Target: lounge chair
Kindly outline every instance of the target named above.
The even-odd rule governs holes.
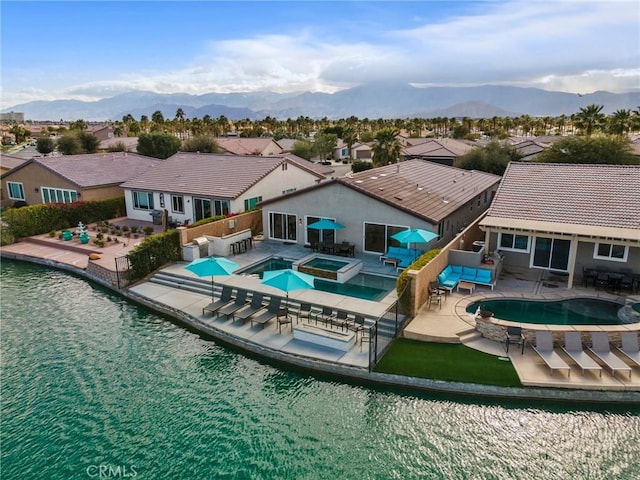
[[[584,375],[585,370],[589,370],[598,371],[600,378],[602,375],[602,367],[597,363],[583,350],[581,336],[581,332],[565,332],[565,346],[561,349],[582,369],[582,375]]]
[[[224,315],[228,317],[245,306],[247,305],[247,296],[248,292],[245,290],[238,290],[234,301],[220,308],[215,312],[217,317]]]
[[[640,367],[640,348],[638,340],[638,334],[635,332],[622,332],[621,334],[622,348],[614,347],[617,351],[636,365]]]
[[[553,344],[553,336],[551,331],[538,331],[536,334],[536,344],[533,349],[550,369],[551,375],[557,370],[567,370],[567,376],[570,376],[571,370],[570,366],[554,351]]]
[[[264,297],[262,293],[255,292],[252,297],[250,304],[244,308],[238,310],[232,314],[232,321],[240,320],[244,322],[252,315],[263,309],[263,305]]]
[[[223,286],[220,299],[211,303],[203,308],[203,315],[208,312],[213,314],[220,308],[232,301],[232,287],[228,286]]]
[[[249,317],[252,328],[254,323],[261,325],[261,328],[272,319],[277,317],[281,310],[282,298],[280,297],[271,297],[270,301],[266,309],[259,314],[258,315]]]
[[[631,378],[631,368],[621,359],[612,352],[609,345],[609,337],[607,333],[603,332],[592,332],[591,336],[592,340],[592,346],[588,350],[610,369],[613,376],[615,376],[616,371],[628,372],[629,378]]]

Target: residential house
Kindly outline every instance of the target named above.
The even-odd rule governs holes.
[[[118,152],[117,153],[89,154],[33,158],[1,175],[3,197],[1,201],[3,208],[12,206],[17,202],[25,202],[29,205],[44,203],[68,203],[80,200],[88,201],[123,196],[123,191],[119,184],[132,177],[136,176],[160,163],[158,159],[130,153]]]
[[[456,158],[469,152],[478,147],[459,140],[447,138],[440,138],[436,139],[425,139],[426,141],[414,144],[403,149],[401,155],[402,160],[418,159],[431,161],[445,165],[452,166]]]
[[[462,229],[483,213],[489,207],[501,177],[477,171],[469,171],[420,160],[410,160],[353,174],[261,202],[265,238],[304,245],[324,241],[345,241],[355,245],[355,251],[377,254],[385,253],[389,246],[399,246],[391,235],[409,228],[422,228],[438,234],[439,238],[426,245],[415,246],[423,249],[444,246]],[[320,231],[307,228],[311,223],[323,218],[333,219],[346,227],[337,231]]]
[[[116,137],[100,141],[99,148],[101,150],[108,150],[113,147],[121,143],[125,146],[126,150],[130,152],[137,152],[138,137]]]
[[[0,154],[0,175],[8,171],[21,165],[27,161],[27,159],[9,155],[5,154]]]
[[[355,161],[372,162],[373,156],[373,142],[367,143],[358,142],[352,146],[350,154],[351,154],[351,158]]]
[[[202,219],[225,214],[242,212],[255,208],[259,202],[325,181],[333,173],[332,169],[309,162],[294,155],[267,156],[202,154],[180,152],[165,160],[156,167],[124,183],[127,215],[131,219],[150,220],[150,213],[163,209],[167,210],[173,221],[180,223],[192,223]]]
[[[335,160],[339,160],[348,159],[350,156],[350,151],[348,146],[342,139],[338,139],[336,147],[333,152],[332,158]]]
[[[113,125],[92,125],[88,127],[87,131],[95,136],[98,140],[103,141],[115,138],[114,129]]]
[[[546,146],[533,140],[529,139],[513,145],[512,146],[516,151],[521,156],[520,161],[534,161],[538,154],[545,150]]]
[[[503,252],[505,266],[511,265],[524,268],[546,270],[567,275],[569,289],[573,286],[576,276],[582,277],[583,269],[623,270],[628,269],[640,274],[640,166],[595,164],[556,164],[511,162],[507,168],[493,204],[480,224],[486,235],[485,243],[492,250]]]
[[[254,138],[232,137],[217,137],[216,141],[220,148],[229,154],[238,155],[264,156],[277,155],[282,152],[282,147],[272,138]]]

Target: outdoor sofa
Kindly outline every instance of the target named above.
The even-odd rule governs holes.
[[[492,279],[492,271],[487,269],[455,265],[448,265],[438,276],[438,281],[440,286],[453,290],[460,281],[472,282],[471,283],[490,286],[493,291],[495,283]]]
[[[417,253],[413,250],[407,248],[390,246],[385,254],[380,257],[381,261],[385,259],[397,259],[398,261],[397,268],[405,268],[411,265],[415,261]]]

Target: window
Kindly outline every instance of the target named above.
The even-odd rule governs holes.
[[[444,237],[446,230],[446,223],[448,223],[448,219],[445,224],[445,222],[440,222],[438,225],[438,234],[439,238],[440,238]]]
[[[323,218],[327,218],[336,222],[336,218],[324,217],[307,216],[305,220],[306,222],[306,242],[312,245],[322,242],[331,243],[335,243],[335,230],[326,229],[322,230],[311,228],[307,226],[321,220]]]
[[[244,210],[247,211],[254,209],[258,203],[262,201],[262,196],[252,198],[244,200]]]
[[[390,237],[393,235],[409,228],[405,226],[398,226],[381,224],[365,223],[364,226],[364,250],[367,252],[371,252],[383,254],[387,251],[389,246],[395,246],[399,247],[404,245]]]
[[[7,182],[7,187],[9,195],[9,198],[16,200],[25,200],[23,185],[22,183],[14,182]]]
[[[297,241],[297,215],[272,212],[269,212],[269,234],[270,238],[275,239],[291,241]]]
[[[47,187],[41,187],[41,192],[43,203],[72,203],[78,201],[78,193],[73,190],[62,189]]]
[[[499,249],[511,251],[528,252],[530,251],[529,237],[524,235],[520,235],[504,233],[500,233],[500,237],[498,242],[499,246]]]
[[[135,209],[148,210],[153,210],[154,208],[153,193],[147,192],[133,191],[133,205]]]
[[[570,240],[542,237],[536,237],[535,242],[534,251],[532,257],[532,266],[538,268],[562,271],[568,271],[568,263],[571,244]]]
[[[622,262],[626,262],[628,254],[628,246],[612,244],[602,243],[596,243],[594,246],[594,251],[593,258],[596,259],[614,261]]]
[[[218,216],[225,215],[229,214],[229,201],[223,200],[214,200],[213,203],[213,208],[214,216]]]
[[[175,213],[184,213],[184,200],[183,196],[176,195],[172,195],[171,197],[172,203],[172,212]]]

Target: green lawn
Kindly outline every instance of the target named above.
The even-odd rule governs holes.
[[[430,343],[400,338],[396,340],[375,368],[376,372],[402,375],[423,378],[509,387],[522,387],[519,379],[510,361],[500,360],[498,357],[475,350],[460,344]]]

